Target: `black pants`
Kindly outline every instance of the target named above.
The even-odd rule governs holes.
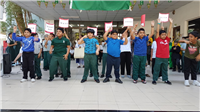
[[[148,65],[150,65],[150,61],[151,55],[149,54],[147,54],[147,57]]]
[[[154,73],[154,69],[155,61],[156,58],[152,58],[152,75]],[[162,75],[161,71],[160,70],[159,77],[163,76]]]
[[[71,56],[71,60],[76,60],[74,58],[74,54],[70,54]]]
[[[127,75],[130,75],[131,70],[130,72],[131,66],[131,52],[121,52],[120,56],[121,60],[121,75],[126,75],[124,74],[125,68],[125,64],[126,66]]]
[[[179,58],[177,59],[173,59],[172,57],[173,68],[174,72],[176,70],[176,66],[178,66],[178,70],[180,70],[180,59]]]
[[[194,59],[190,59],[186,57],[184,57],[184,74],[185,80],[189,80],[190,70],[191,72],[191,79],[193,80],[197,80],[197,66],[198,62]]]
[[[26,79],[28,78],[27,74],[29,70],[30,72],[30,78],[35,78],[34,62],[34,52],[23,52],[23,66],[22,64],[23,68],[23,78]]]
[[[99,62],[101,63],[102,58],[103,54],[103,50],[100,50],[99,53]]]
[[[106,78],[109,78],[110,74],[111,76],[112,66],[114,66],[114,71],[116,79],[117,78],[119,78],[119,69],[120,61],[120,57],[114,57],[108,54],[107,57],[107,65]]]

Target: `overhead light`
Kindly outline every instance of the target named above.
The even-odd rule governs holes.
[[[79,26],[79,24],[76,25]]]
[[[188,27],[193,26],[195,26],[195,24],[190,24],[192,25],[188,25]]]
[[[80,26],[84,26],[82,23]]]
[[[117,25],[113,25],[113,27],[117,27]]]
[[[73,27],[71,24],[68,26]]]
[[[79,18],[79,16],[60,16],[63,18]]]

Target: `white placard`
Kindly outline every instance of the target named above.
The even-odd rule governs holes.
[[[125,18],[124,17],[123,24],[124,27],[130,26],[133,26],[133,18],[129,17]]]
[[[28,28],[30,28],[32,33],[36,33],[36,31],[37,25],[32,23],[29,23],[28,26]]]
[[[54,24],[52,24],[46,23],[45,32],[48,33],[54,33]]]
[[[97,32],[98,32],[97,28],[93,27],[87,27],[87,29],[93,29],[95,31],[94,36],[97,36]]]
[[[111,31],[113,29],[112,24],[113,26],[113,22],[106,23],[105,21],[105,27],[104,25],[105,29],[105,33],[110,27],[112,27]]]
[[[168,22],[169,20],[169,13],[159,13],[159,17],[158,17],[161,21],[162,22]]]
[[[68,28],[69,26],[69,19],[65,19],[59,18],[59,27],[64,28]]]

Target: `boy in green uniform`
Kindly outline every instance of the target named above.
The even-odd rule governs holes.
[[[99,55],[99,51],[100,49],[99,44],[97,40],[98,39],[93,38],[94,33],[95,33],[93,29],[88,29],[86,33],[88,34],[86,35],[78,41],[78,43],[79,45],[85,43],[85,52],[84,61],[85,65],[84,70],[83,80],[82,78],[81,83],[85,83],[83,82],[87,81],[88,73],[91,65],[92,69],[91,67],[92,70],[91,70],[94,76],[94,80],[98,83],[100,82],[98,78],[97,71],[96,73],[97,69],[96,65],[97,63],[97,56],[95,55]]]
[[[54,73],[56,72],[58,65],[60,66],[63,76],[64,81],[67,81],[68,80],[66,68],[67,66],[67,61],[70,49],[70,44],[69,40],[64,37],[63,38],[64,30],[62,28],[58,28],[57,31],[57,37],[52,40],[51,47],[49,53],[52,54],[52,50],[54,49],[50,64],[50,77],[49,81],[52,81],[54,78]]]

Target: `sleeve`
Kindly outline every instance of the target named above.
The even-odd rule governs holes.
[[[135,42],[137,41],[139,37],[134,37],[136,38],[132,41]]]
[[[40,42],[40,38],[39,37],[37,41],[34,42]],[[33,37],[33,42],[35,38],[36,37]]]
[[[154,49],[155,45],[155,41],[154,41],[151,47],[151,49]]]
[[[106,43],[108,43],[110,39],[111,38],[107,38]]]
[[[123,45],[125,41],[124,41],[120,39],[120,45]]]
[[[10,39],[8,38],[7,38],[7,43],[11,44],[10,43]]]
[[[98,40],[95,39],[95,44],[98,45],[99,45]]]
[[[42,46],[40,43],[40,48],[41,50]]]
[[[12,33],[12,39],[16,41],[22,41],[22,37],[16,37],[16,33]]]
[[[51,45],[55,45],[54,39],[53,38]],[[43,43],[43,47],[45,42],[45,40]]]
[[[68,39],[66,39],[66,46],[70,46],[70,43]]]
[[[145,36],[146,41],[149,41],[150,40],[148,36]]]

